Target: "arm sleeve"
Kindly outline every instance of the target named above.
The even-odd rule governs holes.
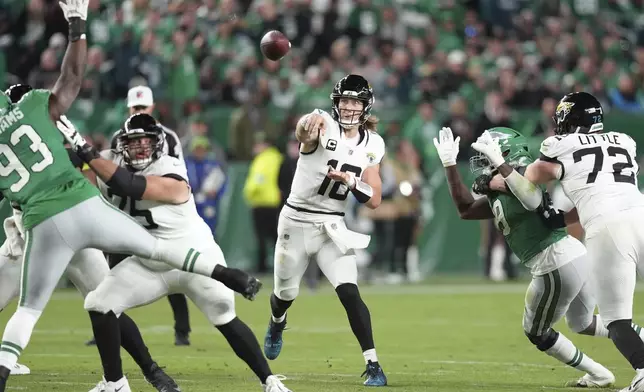
[[[521,203],[525,209],[532,211],[536,210],[542,204],[542,190],[537,186],[532,183],[514,169],[509,176],[504,179],[508,187]]]

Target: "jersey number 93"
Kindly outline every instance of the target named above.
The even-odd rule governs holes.
[[[29,169],[23,164],[10,146],[6,144],[0,144],[0,176],[7,177],[14,173],[18,173],[19,179],[9,187],[11,192],[16,193],[20,191],[29,182],[30,176],[30,171],[36,173],[42,171],[54,162],[53,155],[47,146],[31,125],[22,125],[14,130],[10,136],[10,142],[12,146],[15,146],[21,141],[23,137],[27,137],[31,143],[30,148],[32,152],[37,153],[43,158],[32,165]]]

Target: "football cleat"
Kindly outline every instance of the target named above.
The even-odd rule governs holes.
[[[189,335],[184,333],[175,332],[175,345],[178,346],[189,346],[190,344]]]
[[[283,332],[286,326],[286,317],[281,323],[277,323],[273,321],[272,317],[271,317],[264,341],[264,351],[265,355],[268,359],[272,360],[276,359],[279,355],[281,351],[283,343]]]
[[[10,371],[11,376],[12,375],[26,375],[30,374],[30,370],[27,366],[17,363],[15,364],[14,364]]]
[[[631,383],[629,386],[619,391],[622,392],[644,392],[644,369],[637,369],[636,374]]]
[[[104,378],[97,384],[98,385],[88,392],[132,392],[126,377],[124,376],[119,380],[115,382],[106,382]]]
[[[262,385],[264,392],[293,392],[286,387],[276,375],[271,375],[266,379],[266,383]]]
[[[387,378],[378,362],[367,361],[366,370],[362,373],[361,377],[367,376],[363,384],[366,386],[387,386]]]
[[[567,387],[590,388],[605,388],[611,386],[615,381],[615,376],[608,370],[607,373],[592,375],[588,373],[575,382],[570,383],[566,385]]]
[[[96,339],[93,337],[84,344],[87,346],[95,346],[96,344]]]
[[[240,294],[247,299],[253,301],[263,285],[258,279],[239,269],[233,268],[226,268],[225,272],[221,278],[216,279],[232,290]]]
[[[165,371],[154,362],[149,372],[145,376],[146,381],[154,387],[160,392],[181,392],[181,390],[174,380],[170,376],[164,372]]]

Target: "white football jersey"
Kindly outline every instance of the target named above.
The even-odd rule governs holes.
[[[330,114],[317,108],[313,113],[321,114],[326,120],[324,135],[320,135],[317,147],[313,151],[306,153],[300,153],[286,209],[290,208],[305,213],[313,213],[330,216],[343,215],[345,210],[350,191],[346,185],[332,180],[326,176],[329,166],[341,171],[353,173],[359,179],[366,168],[380,164],[385,152],[385,145],[381,136],[374,132],[368,131],[361,131],[355,139],[347,140],[338,123],[334,121]]]
[[[644,197],[637,187],[637,175],[639,168],[635,158],[636,154],[636,143],[629,135],[616,132],[593,134],[571,134],[564,136],[553,136],[546,139],[541,146],[541,159],[561,164],[560,179],[564,192],[575,205],[582,225],[587,233],[593,231],[593,224],[598,224],[619,218],[633,209],[644,209]]]
[[[173,240],[185,240],[191,242],[202,243],[208,241],[214,241],[210,228],[198,214],[192,193],[188,201],[177,205],[148,200],[134,200],[129,197],[124,198],[112,193],[103,181],[97,178],[99,187],[104,196],[114,205],[131,216],[154,236],[162,239]],[[137,174],[163,176],[184,180],[188,182],[187,170],[184,161],[164,154],[158,159],[154,161],[145,169],[137,172]],[[120,165],[125,167],[122,155],[113,153],[108,150],[101,153],[104,158],[109,159]],[[145,264],[152,268],[159,269],[167,269],[167,264],[156,261],[146,261]]]

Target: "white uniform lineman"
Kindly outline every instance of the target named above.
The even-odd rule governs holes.
[[[586,245],[595,270],[594,274],[596,295],[602,318],[607,325],[615,320],[632,319],[633,296],[639,257],[644,254],[644,197],[638,189],[636,175],[639,169],[636,160],[636,144],[632,138],[623,133],[609,132],[598,134],[574,134],[550,137],[543,142],[541,148],[542,159],[558,162],[561,166],[560,179],[565,194],[574,204],[586,234]]]
[[[278,240],[276,245],[274,274],[275,278],[274,292],[280,299],[291,300],[298,296],[300,282],[311,257],[315,257],[320,268],[334,288],[343,283],[357,284],[357,271],[355,249],[365,249],[369,243],[369,236],[349,231],[346,227],[343,217],[350,192],[346,185],[333,181],[326,176],[329,166],[342,171],[353,173],[358,179],[366,168],[379,164],[385,154],[385,145],[381,136],[372,131],[361,131],[356,138],[347,140],[339,126],[326,111],[316,109],[315,113],[323,115],[325,119],[326,131],[320,136],[318,147],[310,153],[302,153],[298,161],[291,192],[280,215],[278,227]]]
[[[119,314],[130,308],[145,305],[172,293],[182,293],[188,296],[215,326],[226,324],[236,317],[234,307],[234,292],[218,281],[199,275],[172,268],[161,262],[132,256],[125,259],[111,270],[105,280],[87,297],[85,305],[87,310],[110,311]],[[189,201],[176,205],[147,200],[134,200],[111,194],[104,182],[98,179],[99,188],[112,204],[129,214],[155,236],[159,238],[190,244],[196,250],[195,255],[186,259],[185,268],[189,271],[199,252],[217,256],[217,263],[226,266],[222,251],[216,243],[208,226],[198,214],[191,194]],[[137,174],[164,176],[188,181],[185,164],[180,160],[167,155],[163,155]],[[123,166],[122,156],[105,151],[101,155]]]

